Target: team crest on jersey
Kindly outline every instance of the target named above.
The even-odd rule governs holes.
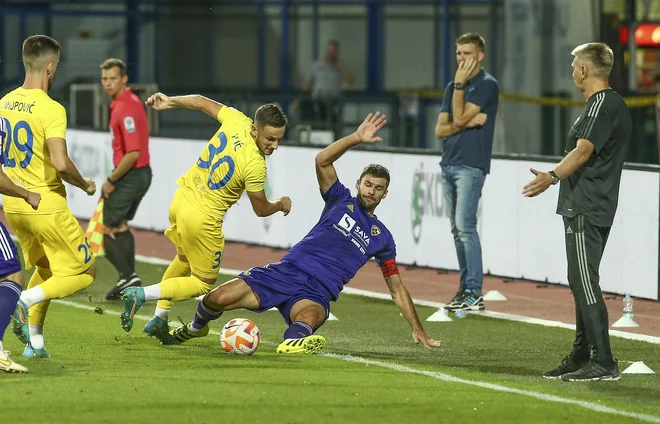
[[[348,209],[352,212],[354,212],[354,206],[352,204],[348,204],[350,205],[347,205]]]
[[[378,236],[381,232],[381,231],[377,226],[373,225],[371,228],[371,236]]]

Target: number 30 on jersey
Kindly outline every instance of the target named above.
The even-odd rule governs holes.
[[[208,146],[209,157],[208,162],[200,157],[197,162],[198,166],[203,169],[210,169],[209,173],[209,177],[207,182],[208,186],[211,190],[217,190],[222,188],[229,183],[235,172],[235,163],[232,157],[228,155],[222,155],[228,143],[227,136],[223,131],[217,136],[221,144],[217,147],[211,143]],[[217,178],[213,178],[215,173],[221,165],[226,163],[228,165],[228,169],[223,178],[217,181]]]

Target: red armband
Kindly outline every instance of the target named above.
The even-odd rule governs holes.
[[[385,278],[389,277],[396,274],[400,274],[395,259],[389,259],[382,263],[381,268],[382,273]]]

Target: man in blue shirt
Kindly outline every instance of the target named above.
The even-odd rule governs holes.
[[[456,39],[456,51],[458,66],[454,80],[447,85],[435,132],[437,137],[445,140],[441,163],[445,205],[450,214],[450,219],[460,270],[460,287],[454,298],[445,306],[449,310],[484,310],[484,304],[482,295],[483,275],[482,252],[477,228],[477,210],[486,175],[490,172],[490,167],[496,114],[498,106],[499,88],[496,79],[482,69],[485,45],[483,37],[476,33],[467,33]]]
[[[383,140],[375,134],[386,124],[386,117],[377,113],[368,115],[356,132],[332,144],[319,153],[316,158],[316,174],[325,206],[318,222],[303,239],[290,249],[281,261],[261,267],[254,267],[208,293],[200,303],[193,321],[173,331],[172,335],[180,343],[192,338],[206,336],[209,331],[207,323],[220,317],[224,311],[242,308],[262,313],[276,306],[289,326],[284,335],[284,340],[277,348],[278,353],[316,353],[325,346],[325,338],[312,334],[329,318],[330,302],[336,300],[343,288],[366,262],[374,256],[380,267],[394,301],[412,328],[415,344],[420,342],[427,348],[437,347],[441,344],[427,336],[416,312],[410,296],[400,277],[396,262],[396,247],[390,232],[374,213],[376,207],[386,196],[390,178],[388,170],[380,165],[370,165],[365,168],[356,183],[357,195],[353,198],[348,188],[339,181],[333,163],[352,147],[362,143],[373,143]]]

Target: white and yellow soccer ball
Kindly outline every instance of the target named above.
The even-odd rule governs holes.
[[[220,339],[221,344],[225,352],[241,355],[251,355],[257,350],[260,344],[260,332],[255,323],[248,319],[241,318],[237,318],[231,320],[225,324],[221,332]]]

